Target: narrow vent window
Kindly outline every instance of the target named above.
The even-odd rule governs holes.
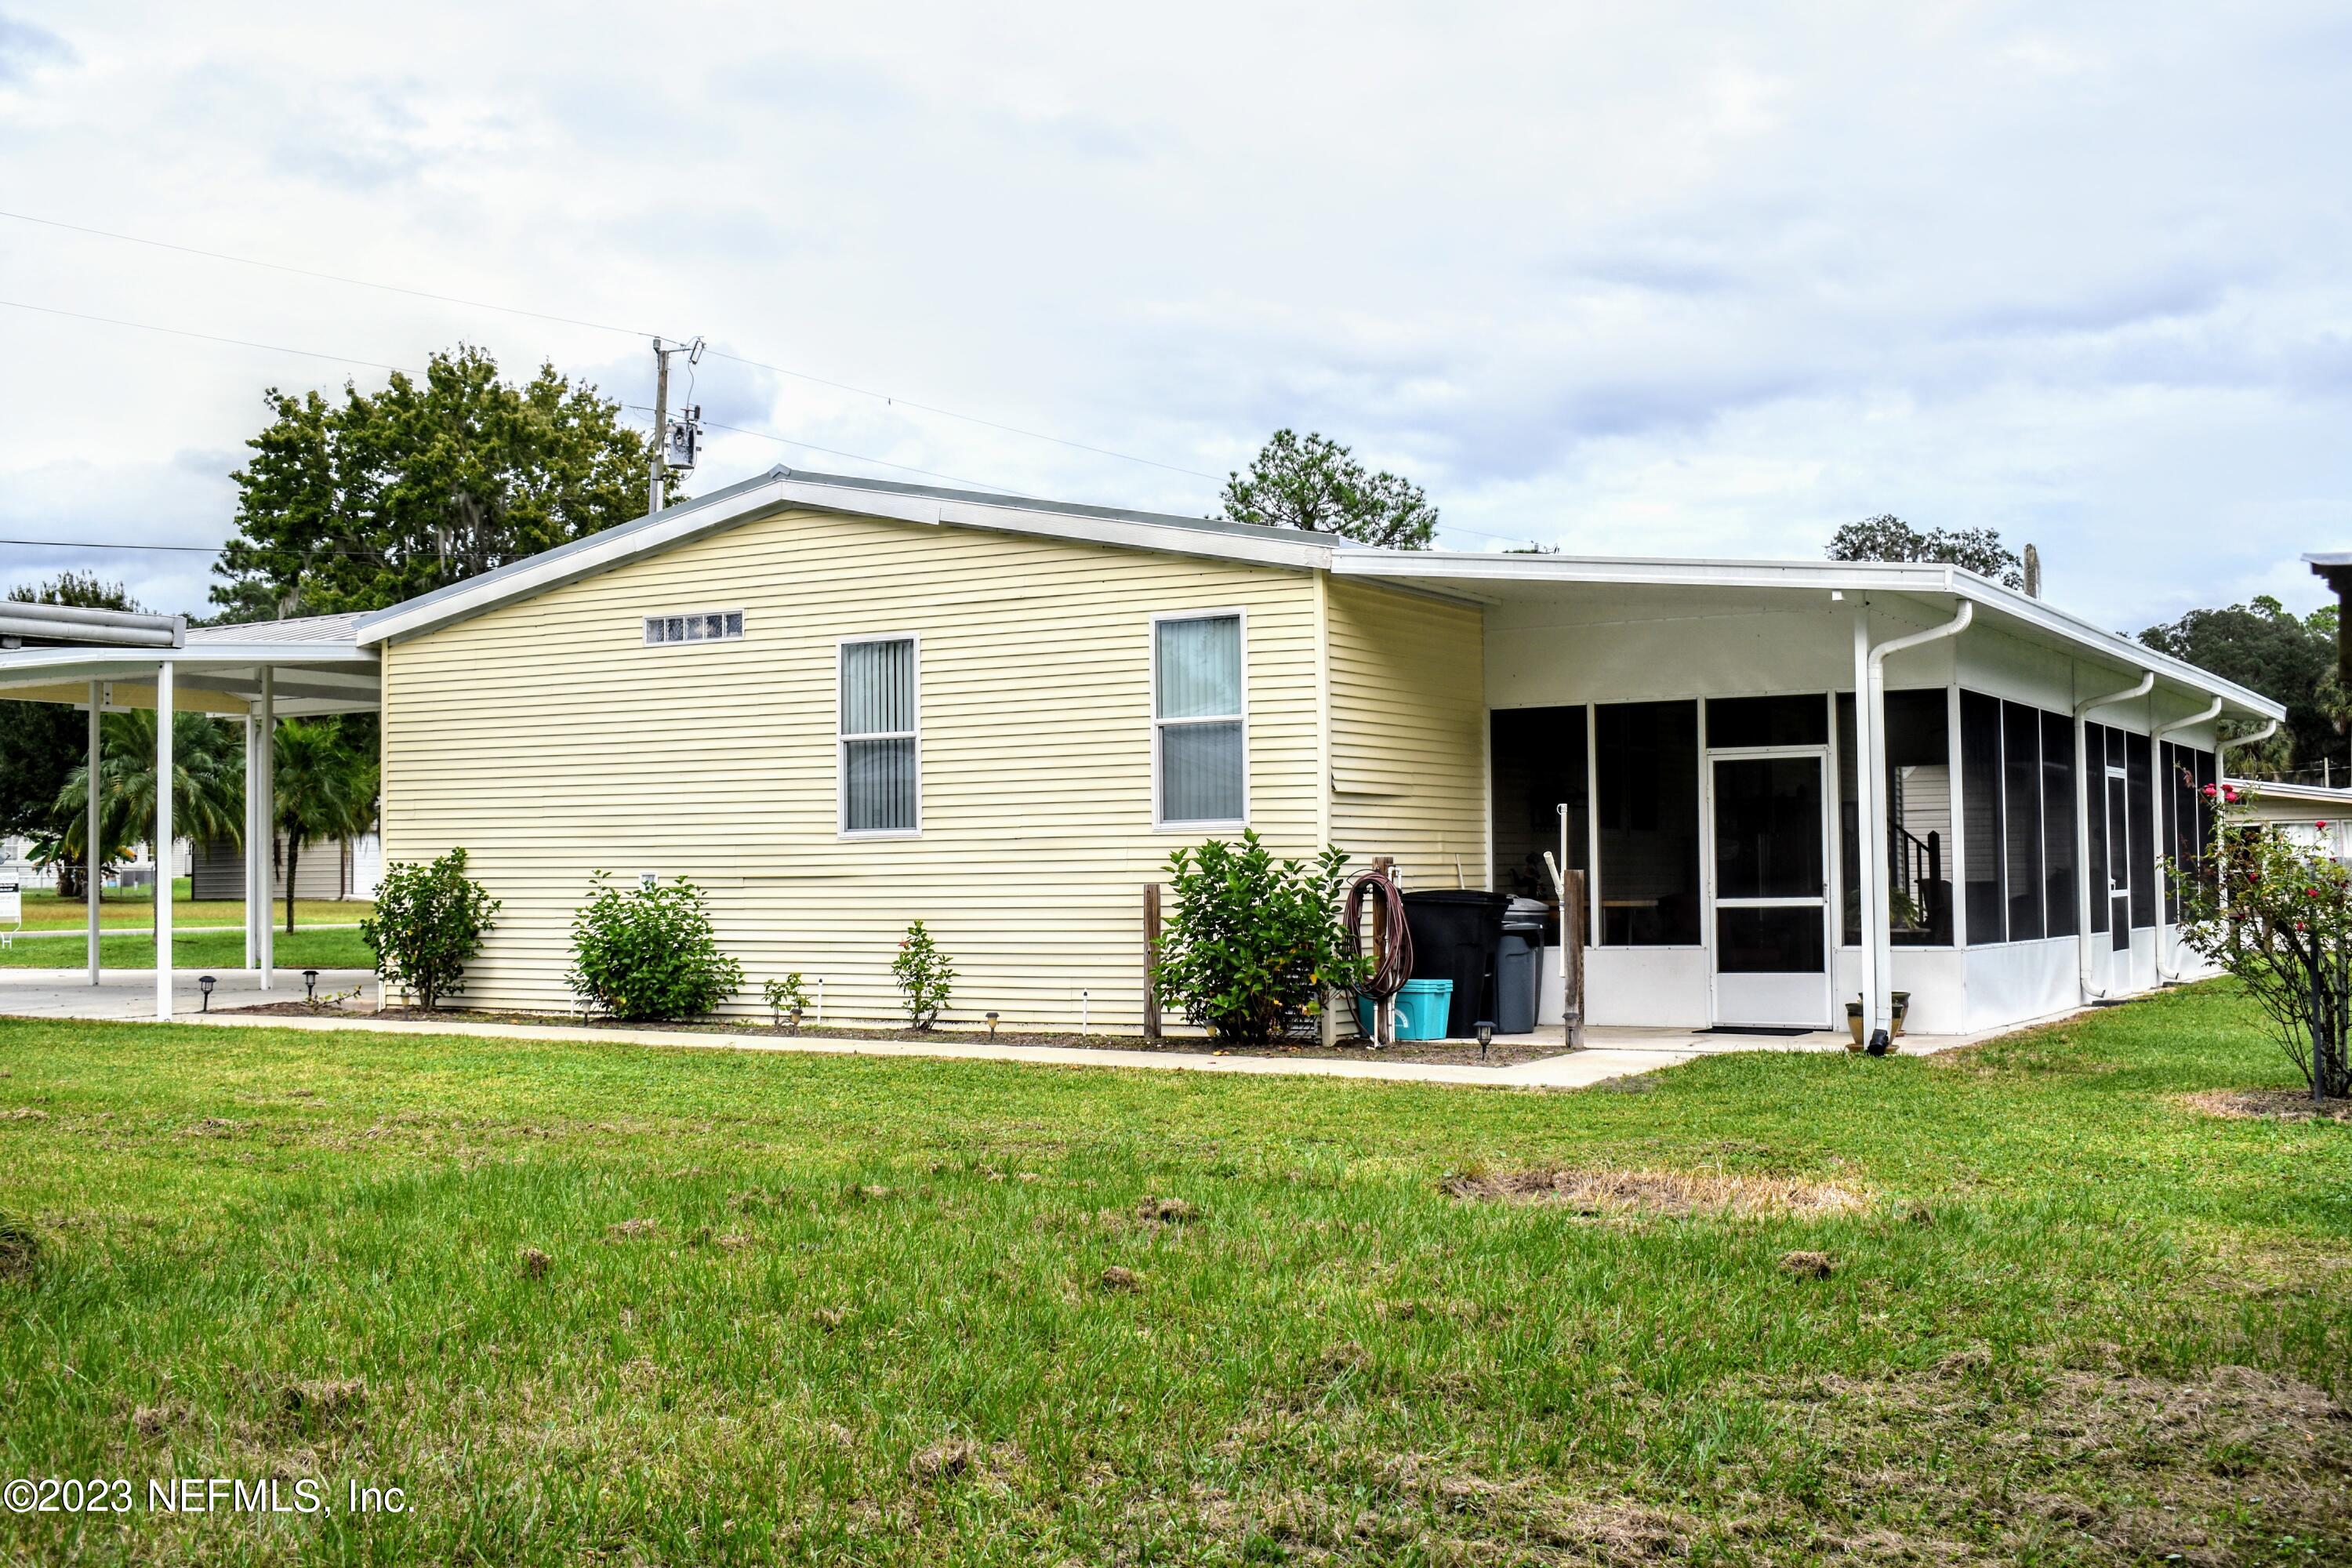
[[[647,646],[740,639],[744,635],[744,614],[739,610],[650,616],[644,619],[644,642]]]

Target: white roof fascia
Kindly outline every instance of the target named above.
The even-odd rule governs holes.
[[[1708,561],[1682,558],[1581,557],[1414,551],[1335,552],[1330,569],[1337,575],[1395,578],[1438,577],[1510,582],[1683,586],[1950,592],[1950,568],[1913,563]]]
[[[772,492],[787,504],[825,510],[939,525],[971,527],[1301,569],[1323,568],[1336,552],[1329,545],[1219,533],[1129,519],[1107,518],[1019,507],[1003,507],[966,500],[854,489],[794,478],[777,480]]]
[[[1442,578],[1512,582],[1801,590],[1879,591],[1953,595],[2129,670],[2149,672],[2264,718],[2284,719],[2284,706],[2266,697],[1966,570],[1940,563],[1705,561],[1622,557],[1572,557],[1433,552],[1335,552],[1329,569],[1337,575],[1395,579]]]
[[[522,562],[511,570],[483,577],[469,592],[464,584],[452,593],[430,595],[362,616],[355,628],[355,640],[363,647],[398,640],[520,600],[669,547],[698,533],[776,505],[777,480],[748,489],[722,503],[682,510],[675,519],[653,519],[639,526],[617,528],[577,550],[551,553],[551,559]]]
[[[2352,786],[2324,786],[2318,784],[2253,779],[2230,776],[2227,782],[2255,794],[2259,798],[2352,807]]]
[[[762,513],[795,507],[926,524],[962,526],[1300,569],[1323,568],[1338,552],[1318,543],[1261,539],[1170,525],[839,486],[779,476],[718,504],[694,507],[674,519],[613,531],[608,542],[563,552],[535,569],[529,563],[483,580],[478,594],[460,590],[362,616],[355,636],[363,647],[411,637],[659,552],[707,531],[733,525]]]
[[[293,668],[318,665],[343,667],[358,674],[373,676],[381,662],[374,651],[352,645],[213,642],[177,648],[68,647],[0,650],[0,688],[48,684],[78,679],[112,679],[148,674],[163,661],[190,671],[273,666]]]

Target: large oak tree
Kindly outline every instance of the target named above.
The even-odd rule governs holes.
[[[238,530],[214,569],[222,579],[211,591],[225,620],[244,621],[380,608],[643,515],[649,456],[646,437],[623,423],[619,404],[544,365],[521,384],[503,381],[488,352],[462,343],[454,353],[435,353],[422,381],[395,371],[384,389],[367,393],[348,383],[341,398],[268,390],[269,424],[247,443],[254,456],[236,474]]]

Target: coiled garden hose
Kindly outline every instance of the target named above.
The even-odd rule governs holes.
[[[1377,922],[1380,933],[1370,973],[1355,985],[1357,994],[1378,1002],[1394,995],[1412,974],[1414,952],[1401,890],[1392,877],[1379,869],[1360,874],[1349,888],[1343,915],[1353,954],[1360,960],[1366,954],[1362,925],[1367,904],[1377,900],[1382,919]]]

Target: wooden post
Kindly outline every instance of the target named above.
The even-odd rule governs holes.
[[[1158,1042],[1162,1037],[1160,1005],[1157,984],[1156,969],[1161,931],[1160,887],[1157,882],[1146,883],[1143,891],[1144,964],[1143,1035],[1147,1041]]]
[[[1586,873],[1571,869],[1564,874],[1560,914],[1560,939],[1563,949],[1563,1006],[1565,1046],[1571,1050],[1583,1046],[1586,899]]]
[[[1374,1048],[1380,1048],[1394,1043],[1394,996],[1391,995],[1379,1000],[1375,1007]],[[1388,928],[1386,900],[1379,900],[1373,904],[1373,946],[1376,955],[1385,950]],[[1377,856],[1371,861],[1372,871],[1385,878],[1391,874],[1394,862],[1391,857]]]

